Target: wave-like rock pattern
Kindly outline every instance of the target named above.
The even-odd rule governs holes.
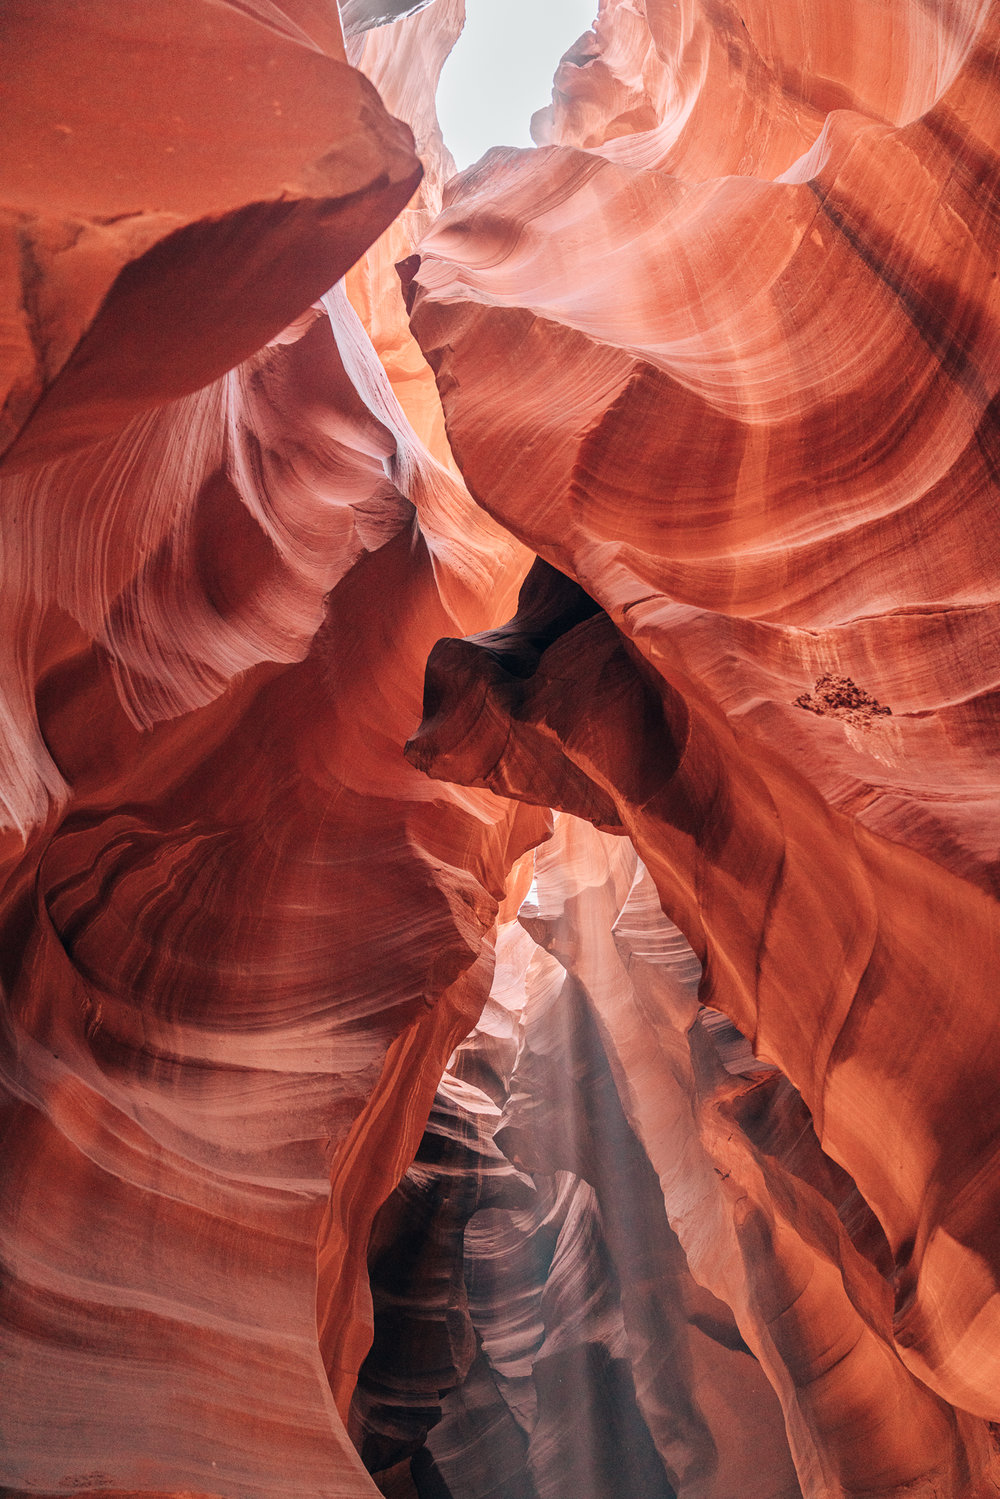
[[[890,111],[887,99],[835,109],[795,151],[736,176],[729,143],[768,134],[777,104],[750,136],[733,101],[676,59],[669,64],[671,96],[694,89],[700,110],[716,109],[724,138],[711,160],[645,158],[654,130],[581,149],[495,153],[449,188],[448,207],[421,245],[419,269],[407,266],[414,328],[438,374],[452,441],[467,481],[482,504],[551,562],[576,577],[653,660],[665,642],[714,701],[802,770],[833,806],[996,892],[996,563],[990,550],[997,491],[995,396],[1000,388],[995,209],[1000,140],[992,84],[999,22],[994,8],[953,7],[934,23],[940,62],[931,96]],[[756,23],[718,8],[650,6],[645,45],[652,48],[668,10],[719,47],[749,47]],[[847,679],[892,713],[852,722],[804,712],[796,702],[826,675]],[[611,51],[640,24],[633,7],[606,7],[597,33]],[[582,95],[616,63],[602,52],[576,69]],[[731,60],[728,75],[744,100],[753,80]],[[927,37],[889,55],[926,58]],[[844,54],[859,73],[875,52]],[[869,8],[857,6],[851,23],[862,34]],[[813,7],[837,35],[831,8]],[[517,388],[517,403],[491,395]]]
[[[562,64],[532,152],[498,151],[457,181],[433,113],[432,88],[464,18],[463,0],[179,0],[168,8],[16,0],[5,9],[0,496],[0,999],[0,1358],[0,1486],[8,1496],[392,1496],[408,1499],[831,1499],[989,1499],[1000,1490],[996,1022],[989,1000],[997,964],[996,567],[998,341],[996,5],[610,0]]]
[[[403,1454],[426,1436],[408,1466],[417,1494],[447,1492],[465,1499],[496,1494],[598,1499],[624,1491],[662,1499],[678,1494],[729,1493],[741,1473],[719,1465],[712,1437],[689,1402],[693,1382],[715,1400],[719,1433],[742,1469],[747,1495],[798,1495],[777,1403],[723,1306],[695,1285],[666,1217],[656,1176],[624,1117],[589,1003],[555,960],[517,928],[502,931],[493,1005],[514,1016],[517,1044],[500,1064],[502,1025],[488,1015],[452,1060],[457,1074],[475,1067],[496,1098],[448,1074],[415,1165],[380,1215],[371,1247],[377,1337],[358,1384],[359,1448],[376,1469],[397,1471]],[[682,1330],[698,1313],[717,1364],[736,1352],[729,1388],[704,1353],[694,1382]],[[479,1138],[477,1163],[461,1159],[470,1136]],[[772,1463],[765,1430],[769,1418],[779,1458]],[[441,1350],[426,1369],[427,1350]]]
[[[564,815],[553,840],[536,857],[532,895],[519,918],[537,945],[518,957],[508,937],[494,986],[493,1016],[453,1060],[461,1072],[473,1065],[502,1108],[493,1139],[540,1185],[556,1167],[592,1182],[623,1319],[618,1346],[673,1492],[679,1495],[799,1495],[859,1492],[992,1493],[996,1459],[988,1428],[937,1399],[902,1366],[891,1342],[890,1246],[852,1179],[822,1152],[803,1101],[777,1069],[759,1062],[735,1029],[698,1002],[700,964],[676,927],[664,918],[654,887],[629,844]],[[472,1317],[499,1388],[529,1435],[538,1419],[538,1379],[530,1343],[531,1265],[515,1255],[501,1213],[471,1219],[462,1248],[468,1292],[484,1283],[494,1301],[472,1299]],[[539,1481],[534,1450],[503,1439],[503,1410],[478,1361],[450,1399],[464,1414],[435,1413],[427,1442],[454,1494],[491,1493],[490,1483],[470,1476],[495,1442],[510,1484],[533,1484],[554,1495],[600,1492],[600,1463],[578,1466],[563,1453],[547,1484]],[[613,1445],[580,1372],[561,1381],[562,1431],[589,1408],[588,1427],[601,1450]],[[591,1316],[581,1281],[572,1297],[554,1305],[546,1326],[561,1342]],[[437,1231],[410,1218],[391,1265],[418,1265]],[[404,1359],[388,1357],[410,1412],[428,1418]],[[516,1052],[499,1010],[519,987],[523,1012]],[[415,1315],[427,1317],[434,1302],[424,1292]],[[469,1403],[480,1415],[470,1429]]]
[[[952,1412],[902,1369],[891,1343],[890,1251],[877,1221],[852,1181],[821,1151],[805,1103],[780,1073],[758,1062],[737,1033],[697,1003],[702,969],[678,931],[662,914],[654,885],[625,840],[611,839],[572,819],[561,819],[556,840],[536,858],[539,910],[522,918],[584,985],[610,1041],[626,1109],[657,1173],[670,1220],[696,1281],[717,1295],[715,1314],[687,1314],[695,1329],[726,1324],[720,1307],[728,1307],[782,1402],[788,1439],[804,1493],[905,1490],[914,1482],[947,1492],[971,1472],[975,1481],[992,1469],[992,1444],[980,1423]],[[780,1465],[764,1458],[767,1422],[755,1413],[734,1440],[730,1424],[753,1394],[747,1371],[736,1379],[717,1364],[707,1376],[695,1366],[687,1382],[697,1401],[706,1390],[724,1402],[719,1426],[733,1444],[719,1455],[747,1463],[749,1471],[716,1470],[717,1493],[752,1492],[755,1481],[779,1485]]]
[[[433,774],[562,808],[632,839],[671,915],[703,964],[702,1000],[727,1014],[801,1094],[824,1150],[845,1169],[878,1219],[891,1252],[891,1326],[849,1284],[840,1393],[807,1426],[852,1421],[848,1348],[872,1406],[932,1410],[936,1399],[989,1421],[1000,1417],[1000,1242],[996,1239],[997,1097],[990,1073],[997,940],[996,621],[996,404],[1000,383],[996,221],[999,11],[989,4],[898,8],[890,56],[869,41],[889,19],[879,6],[744,7],[611,3],[559,71],[553,108],[535,123],[545,151],[492,153],[447,189],[445,210],[403,272],[414,330],[436,371],[454,452],[479,503],[585,591],[576,597],[538,573],[509,630],[435,648],[414,760]],[[885,1414],[886,1460],[822,1482],[904,1488],[942,1463],[957,1491],[977,1481],[936,1422],[913,1414],[899,1427]],[[751,1213],[740,1229],[745,1256],[774,1275],[794,1248]],[[795,1359],[812,1320],[805,1304],[779,1360]],[[805,1260],[776,1294],[775,1315],[800,1293]],[[799,1461],[810,1492],[830,1492]]]
[[[519,615],[503,630],[437,645],[429,665],[424,725],[408,750],[414,762],[440,775],[526,799],[558,800],[563,809],[628,836],[648,868],[662,904],[686,934],[702,967],[699,998],[728,1014],[800,1092],[823,1148],[847,1170],[887,1236],[894,1310],[884,1278],[873,1285],[864,1259],[878,1263],[881,1235],[870,1237],[860,1263],[830,1204],[797,1194],[786,1225],[774,1205],[779,1183],[741,1148],[726,1146],[713,1173],[733,1183],[732,1221],[703,1246],[712,1219],[702,1203],[686,1253],[699,1281],[714,1284],[710,1265],[729,1239],[746,1286],[716,1281],[785,1401],[789,1432],[805,1492],[909,1491],[915,1482],[947,1492],[989,1493],[994,1456],[986,1427],[947,1406],[994,1419],[993,1340],[988,1331],[996,1300],[987,1266],[996,1259],[993,1088],[979,1062],[986,1026],[980,999],[996,957],[996,908],[983,893],[926,859],[852,825],[785,763],[730,727],[689,681],[659,676],[580,590],[539,562],[524,587]],[[670,987],[644,1013],[626,1052],[625,1076],[648,1069],[649,1031],[670,1001]],[[948,1026],[950,1051],[908,1040],[917,983],[934,1027]],[[931,982],[946,939],[965,955],[965,987]],[[688,1160],[677,1187],[689,1207],[698,1202],[696,1165]],[[658,1100],[659,1123],[640,1126],[652,1158],[665,1104]],[[905,1036],[907,1068],[897,1060]]]
[[[4,187],[21,270],[10,282],[8,445],[2,468],[4,841],[0,1352],[6,1376],[0,1427],[0,1481],[6,1494],[364,1495],[374,1490],[342,1424],[372,1331],[365,1261],[371,1218],[413,1158],[446,1058],[480,1013],[493,973],[491,930],[511,864],[548,831],[548,818],[487,795],[431,786],[401,755],[419,716],[423,663],[436,637],[492,623],[524,572],[523,549],[475,511],[464,489],[419,443],[338,280],[405,204],[422,173],[407,127],[387,114],[373,86],[347,63],[335,7],[189,1],[163,11],[101,4],[7,8],[4,62],[15,79],[7,127],[18,148]]]

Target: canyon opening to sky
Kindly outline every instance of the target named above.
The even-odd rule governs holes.
[[[0,510],[0,1495],[12,1499],[992,1499],[1000,1496],[1000,755],[1000,0],[603,0],[595,16],[473,0],[460,69],[465,0],[8,0],[4,8]],[[514,112],[496,123],[486,97],[498,82]]]
[[[436,110],[446,145],[461,170],[471,165],[494,145],[531,146],[530,128],[531,115],[549,104],[553,75],[563,53],[590,28],[596,12],[596,0],[478,0],[467,0],[465,27],[444,65],[436,95]]]

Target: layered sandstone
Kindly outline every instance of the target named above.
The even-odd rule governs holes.
[[[0,1487],[6,1495],[397,1496],[401,1499],[991,1499],[1000,1489],[997,1013],[997,398],[1000,391],[996,200],[1000,11],[988,0],[919,4],[610,0],[565,57],[530,151],[498,150],[454,180],[432,93],[464,18],[463,0],[180,0],[168,8],[16,1],[5,13],[4,312],[0,620],[2,1102]]]
[[[701,1001],[729,1016],[792,1087],[832,1171],[843,1170],[886,1241],[847,1249],[826,1204],[757,1179],[745,1156],[717,1163],[730,1188],[728,1269],[709,1270],[695,1239],[684,1245],[697,1278],[721,1291],[782,1399],[799,1477],[806,1492],[979,1492],[993,1466],[986,1422],[998,1420],[997,1096],[991,1070],[997,952],[996,621],[994,406],[1000,383],[995,221],[997,12],[982,5],[894,13],[891,49],[873,43],[885,16],[878,7],[735,8],[692,4],[608,6],[559,69],[552,108],[535,119],[541,152],[495,152],[449,187],[444,211],[403,273],[414,329],[437,374],[453,449],[476,499],[542,556],[508,628],[435,648],[413,760],[435,775],[560,808],[629,839],[701,965]],[[664,1104],[660,1085],[634,1082],[645,1061],[641,1039],[621,1075],[652,1160]],[[781,1089],[760,1127],[780,1137]],[[521,398],[485,400],[484,381]]]
[[[371,1217],[413,1156],[446,1057],[481,1011],[492,973],[491,927],[510,863],[547,830],[547,819],[486,795],[436,788],[406,765],[401,747],[418,720],[423,663],[435,638],[497,620],[524,571],[522,549],[487,520],[465,524],[470,499],[418,441],[338,281],[409,199],[422,174],[408,128],[387,114],[374,87],[348,63],[332,7],[186,5],[141,13],[111,4],[15,9],[6,17],[15,155],[4,188],[22,272],[10,283],[8,442],[2,469],[5,773],[2,1318],[5,1382],[0,1467],[5,1493],[365,1494],[374,1490],[342,1426],[371,1330],[364,1260]]]

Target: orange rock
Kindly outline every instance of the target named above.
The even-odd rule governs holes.
[[[421,176],[408,131],[385,113],[367,82],[347,66],[337,17],[323,4],[263,8],[264,21],[233,7],[183,0],[153,17],[116,0],[53,6],[17,1],[6,9],[3,78],[8,149],[0,189],[0,230],[9,280],[3,377],[5,467],[30,465],[118,430],[131,417],[196,390],[252,354],[335,282],[411,196]]]
[[[418,721],[423,663],[436,637],[498,622],[524,571],[524,549],[489,520],[464,524],[472,502],[411,431],[369,341],[336,281],[405,203],[421,175],[409,134],[345,60],[336,15],[328,6],[191,3],[143,15],[109,4],[12,10],[5,61],[16,77],[9,137],[23,144],[6,189],[21,239],[23,277],[11,284],[11,437],[0,481],[4,866],[0,1342],[7,1386],[0,1421],[0,1481],[6,1493],[372,1494],[373,1488],[342,1423],[371,1329],[363,1260],[373,1215],[413,1156],[446,1058],[485,1004],[493,964],[491,930],[511,865],[550,828],[547,817],[485,795],[433,788],[404,762],[401,746]]]
[[[994,1420],[993,1341],[985,1337],[975,1363],[960,1358],[972,1325],[989,1326],[997,1296],[980,1267],[996,1259],[992,1088],[977,1072],[984,1024],[979,1000],[1000,941],[995,905],[984,894],[927,860],[851,824],[827,808],[801,775],[726,721],[678,668],[658,675],[581,593],[574,617],[566,580],[557,591],[541,562],[525,584],[518,617],[504,630],[437,645],[429,663],[425,723],[407,750],[414,763],[436,775],[527,799],[556,800],[567,811],[628,835],[648,867],[665,910],[685,933],[702,967],[699,1000],[727,1013],[802,1094],[823,1149],[848,1171],[886,1232],[893,1263],[894,1317],[848,1280],[848,1265],[824,1265],[799,1242],[809,1210],[801,1197],[788,1227],[775,1227],[774,1179],[747,1187],[748,1159],[725,1146],[714,1170],[723,1181],[737,1173],[731,1222],[739,1252],[714,1244],[719,1267],[703,1265],[706,1208],[694,1209],[696,1174],[686,1162],[675,1189],[689,1205],[676,1225],[697,1277],[722,1293],[786,1403],[789,1434],[804,1492],[848,1491],[867,1481],[901,1493],[914,1482],[944,1483],[949,1492],[989,1492],[961,1487],[964,1471],[986,1484],[994,1459],[985,1429],[942,1403]],[[949,1047],[920,1046],[907,1033],[916,984],[935,1033],[948,1013]],[[625,1088],[641,1087],[640,1050],[622,1057]],[[727,1280],[726,1259],[744,1263],[754,1278],[742,1292]],[[661,1106],[640,1128],[656,1160],[655,1131],[663,1127]],[[946,933],[955,946],[943,980],[933,978]],[[958,951],[966,951],[966,990],[955,981]],[[774,1320],[786,1305],[799,1307],[782,1331]],[[935,1403],[905,1365],[943,1398]],[[914,1425],[927,1435],[922,1450],[913,1441]],[[853,1274],[872,1280],[862,1258]]]
[[[5,159],[0,174],[0,547],[0,1259],[0,1487],[7,1496],[399,1496],[403,1499],[988,1499],[997,1492],[1000,1353],[995,974],[998,963],[996,416],[999,394],[997,4],[862,0],[610,0],[561,63],[533,152],[499,150],[454,180],[431,96],[465,10],[454,0],[180,0],[169,6],[13,0],[4,15]]]
[[[883,1228],[893,1257],[891,1330],[859,1304],[841,1311],[844,1360],[809,1396],[814,1463],[789,1418],[800,1481],[810,1494],[931,1484],[956,1493],[989,1492],[992,1447],[979,1419],[1000,1417],[1000,1248],[995,1237],[997,1096],[981,1065],[997,949],[996,564],[982,540],[993,532],[1000,321],[996,274],[996,7],[971,5],[944,15],[908,8],[885,70],[854,39],[884,24],[875,7],[733,8],[610,4],[559,69],[552,111],[535,121],[540,153],[497,152],[457,181],[405,274],[412,325],[437,374],[453,449],[479,503],[582,589],[575,615],[549,574],[537,573],[508,629],[435,648],[413,760],[436,775],[559,806],[632,840],[703,967],[702,1000],[729,1015],[802,1094],[824,1150],[847,1171]],[[796,1261],[798,1225],[776,1229],[765,1197],[739,1230],[762,1287]],[[805,1356],[831,1278],[806,1256],[788,1284],[794,1299],[812,1276],[818,1299],[778,1359]],[[915,1411],[925,1398],[902,1366],[957,1410],[958,1446]],[[920,1455],[908,1432],[917,1425],[929,1434]]]

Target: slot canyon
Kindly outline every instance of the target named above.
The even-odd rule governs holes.
[[[591,29],[566,45],[527,149],[499,146],[459,173],[438,125],[434,93],[465,22],[465,0],[6,0],[0,14],[3,134],[0,497],[0,1496],[30,1499],[999,1499],[1000,1441],[1000,0],[602,0]]]

